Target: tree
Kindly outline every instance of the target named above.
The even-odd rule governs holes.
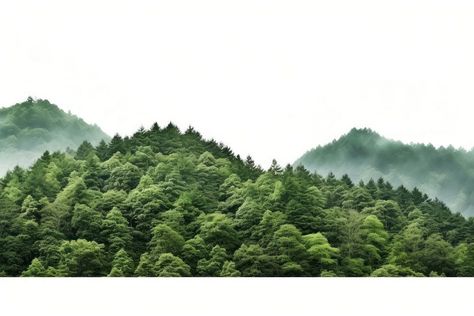
[[[373,267],[377,266],[382,260],[386,245],[388,237],[388,233],[385,231],[384,226],[380,220],[374,215],[368,215],[364,220],[361,227],[361,238],[363,243],[363,247],[364,257],[369,265]]]
[[[197,267],[197,271],[199,275],[204,276],[219,276],[222,269],[224,263],[227,260],[228,256],[225,249],[219,246],[216,246],[211,250],[209,259],[203,259],[199,260]]]
[[[170,253],[164,253],[160,255],[158,262],[155,264],[154,268],[156,276],[163,277],[187,277],[191,276],[190,267],[186,264],[179,258]]]
[[[306,249],[304,245],[304,241],[300,231],[294,226],[290,224],[284,224],[278,229],[273,236],[273,240],[271,241],[269,247],[275,255],[282,256],[287,256],[291,260],[295,262],[303,262],[307,258],[306,253]]]
[[[202,259],[206,258],[209,253],[208,246],[199,235],[193,238],[186,241],[183,247],[182,252],[182,258],[191,268],[194,276],[196,272],[198,262]]]
[[[45,268],[41,262],[38,258],[34,258],[27,270],[25,270],[22,274],[23,277],[42,277],[47,276]]]
[[[273,255],[277,256],[284,274],[290,276],[296,276],[303,275],[305,270],[307,267],[307,254],[302,235],[300,231],[294,226],[290,224],[284,224],[275,233],[272,241],[270,242],[269,247]]]
[[[112,268],[110,274],[109,272],[109,276],[117,277],[132,276],[132,275],[134,271],[134,265],[133,261],[126,251],[122,248],[116,253],[112,262]]]
[[[418,222],[413,222],[405,227],[403,231],[398,235],[395,236],[392,245],[391,252],[388,259],[390,263],[410,268],[418,272],[424,270],[423,266],[420,261],[421,251],[425,243],[423,231]]]
[[[267,210],[263,215],[261,220],[259,224],[252,229],[251,240],[258,242],[260,246],[265,247],[269,244],[272,239],[275,232],[283,225],[287,223],[287,218],[285,214],[281,212],[274,212]]]
[[[78,148],[76,152],[75,159],[80,160],[86,160],[89,156],[90,155],[95,153],[95,150],[91,143],[87,141],[84,141]]]
[[[23,213],[26,218],[33,219],[38,222],[40,221],[40,217],[41,217],[39,210],[39,203],[30,195],[28,195],[23,201],[21,208],[21,212]]]
[[[241,276],[241,272],[236,269],[235,264],[233,261],[225,261],[220,272],[219,276],[224,277],[237,277]]]
[[[252,277],[271,276],[278,275],[278,267],[272,262],[272,258],[264,253],[263,249],[258,245],[253,244],[249,245],[243,244],[234,254],[233,260],[237,269],[241,272],[243,277]]]
[[[404,221],[399,205],[394,201],[388,200],[390,201],[382,201],[380,200],[376,202],[374,207],[370,207],[363,210],[363,213],[368,214],[375,215],[384,225],[387,231],[392,232],[399,230]]]
[[[136,166],[128,162],[124,164],[115,168],[111,172],[110,177],[107,182],[107,188],[110,189],[123,190],[128,192],[135,188],[139,183],[141,175],[140,169]]]
[[[163,253],[170,253],[174,255],[179,255],[182,249],[185,242],[184,238],[182,236],[167,225],[163,224],[158,224],[153,230],[153,235],[152,239],[149,244],[151,250],[150,254],[153,258],[157,258]]]
[[[447,276],[455,276],[454,268],[455,270],[454,261],[454,252],[452,247],[449,243],[444,240],[440,234],[432,234],[427,238],[423,248],[420,252],[420,261],[423,266],[424,264],[424,270],[425,274],[429,274],[431,272],[435,272],[439,274],[443,274]]]
[[[105,267],[104,256],[103,251],[104,245],[81,239],[70,241],[64,241],[59,249],[61,257],[59,267],[62,270],[69,276],[82,277],[86,277],[103,276]]]
[[[96,240],[100,241],[101,228],[102,222],[102,217],[100,213],[92,209],[86,205],[80,204],[76,204],[74,208],[73,215],[71,219],[71,227],[75,230],[75,234],[76,238],[90,240]]]
[[[137,276],[142,277],[150,277],[155,276],[155,274],[152,260],[150,257],[149,253],[145,252],[145,253],[141,254],[138,266],[137,267],[134,274]]]
[[[322,233],[319,232],[314,234],[310,234],[303,236],[304,243],[308,253],[309,257],[312,275],[319,276],[324,269],[329,269],[334,267],[337,263],[337,257],[339,250],[331,246],[326,238]]]
[[[387,264],[379,268],[372,272],[371,276],[376,277],[419,277],[424,275],[421,273],[416,272],[409,268],[403,267],[396,265],[391,264]]]
[[[345,195],[344,200],[345,200],[342,204],[343,208],[352,209],[360,211],[365,208],[373,205],[373,200],[369,192],[365,188],[358,186],[359,187],[354,187],[348,191]]]
[[[241,238],[248,238],[252,233],[254,227],[259,224],[260,221],[264,212],[264,210],[254,201],[250,199],[246,199],[244,203],[240,206],[236,212],[234,221],[236,230],[240,232]]]
[[[131,230],[130,230],[128,221],[122,214],[120,210],[114,207],[106,216],[102,223],[102,235],[106,241],[108,246],[108,252],[114,254],[122,248],[127,249],[130,247],[132,240]]]
[[[233,227],[233,224],[231,219],[225,215],[220,213],[212,213],[200,217],[198,220],[200,223],[199,234],[208,245],[212,246],[219,245],[223,247],[227,250],[231,252],[235,250],[238,246],[240,244],[237,233]]]
[[[459,276],[468,277],[474,277],[474,242],[469,244],[462,244],[457,247],[458,257],[457,267]]]

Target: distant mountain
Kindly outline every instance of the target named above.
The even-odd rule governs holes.
[[[97,126],[88,124],[78,117],[63,111],[55,105],[46,100],[28,98],[28,100],[10,107],[0,109],[0,175],[2,175],[8,170],[18,165],[25,167],[29,165],[42,155],[43,152],[47,150],[51,151],[64,150],[68,148],[76,148],[85,140],[97,145],[102,140],[108,141],[110,138]]]
[[[332,172],[337,176],[347,175],[354,180],[362,180],[366,182],[372,179],[377,180],[380,176],[394,185],[403,185],[410,189],[417,187],[434,198],[438,198],[444,202],[453,210],[467,216],[474,216],[474,151],[459,150],[452,147],[445,147],[436,148],[432,145],[418,144],[405,144],[401,142],[387,139],[369,129],[352,129],[349,133],[327,145],[318,147],[309,151],[296,161],[294,165],[302,165],[312,171],[316,171],[321,174]]]

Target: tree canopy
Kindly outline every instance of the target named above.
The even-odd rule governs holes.
[[[212,140],[205,140],[192,127],[183,133],[171,123],[164,128],[155,124],[149,129],[141,129],[130,137],[115,136],[111,141],[94,145],[84,143],[75,151],[45,153],[29,168],[13,168],[0,181],[0,273],[7,276],[107,276],[116,277],[143,276],[147,277],[210,276],[214,277],[335,276],[473,276],[474,240],[474,220],[453,213],[439,200],[430,198],[419,190],[409,190],[402,186],[395,188],[384,179],[357,183],[347,176],[336,177],[333,173],[325,177],[301,167],[280,167],[275,160],[268,170],[263,170],[249,157],[243,160],[224,145]]]

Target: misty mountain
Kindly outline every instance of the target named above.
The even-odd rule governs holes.
[[[50,151],[65,150],[68,148],[77,148],[85,139],[96,146],[102,139],[108,141],[110,138],[97,126],[88,124],[78,117],[63,111],[55,105],[46,100],[28,98],[28,100],[10,107],[0,109],[0,176],[17,165],[25,167],[30,165],[41,156],[44,151]]]
[[[393,185],[403,185],[407,188],[412,189],[416,187],[434,198],[438,198],[444,202],[453,210],[467,216],[474,216],[474,150],[468,151],[451,147],[442,147],[436,148],[430,144],[407,144],[385,138],[370,129],[352,129],[349,133],[324,146],[320,146],[307,152],[295,162],[295,165],[302,165],[312,171],[316,171],[321,174],[332,172],[337,176],[347,175],[354,180],[367,182],[382,177]]]

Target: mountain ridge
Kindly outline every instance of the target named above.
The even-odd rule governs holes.
[[[184,133],[171,123],[163,128],[156,123],[149,129],[141,129],[129,137],[114,136],[110,142],[94,146],[84,141],[76,151],[45,153],[28,169],[16,168],[0,180],[0,276],[56,276],[60,277],[113,276],[175,277],[180,276],[234,277],[331,276],[474,276],[474,220],[452,213],[440,200],[430,199],[418,190],[409,191],[401,186],[395,189],[384,180],[355,184],[346,176],[339,179],[332,175],[324,177],[300,167],[280,167],[274,160],[269,170],[261,170],[249,156],[245,162],[228,147],[213,140],[206,140],[190,126]]]
[[[30,97],[24,102],[8,107],[2,107],[0,110],[0,175],[17,165],[25,167],[31,164],[45,151],[65,150],[68,148],[76,148],[85,140],[89,141],[96,146],[102,140],[108,141],[111,138],[99,128],[97,124],[92,125],[87,123],[81,118],[73,114],[64,112],[61,108],[47,100],[41,99],[34,99]]]
[[[418,187],[433,197],[437,197],[444,201],[455,211],[460,211],[465,215],[474,216],[474,150],[467,151],[463,148],[457,149],[452,146],[445,146],[436,147],[431,144],[417,143],[406,143],[386,138],[370,129],[354,129],[325,145],[316,147],[308,151],[295,161],[294,166],[302,165],[312,171],[317,171],[322,174],[332,172],[339,176],[347,174],[353,179],[357,181],[361,180],[365,182],[382,177],[395,185],[404,185],[410,188]]]

